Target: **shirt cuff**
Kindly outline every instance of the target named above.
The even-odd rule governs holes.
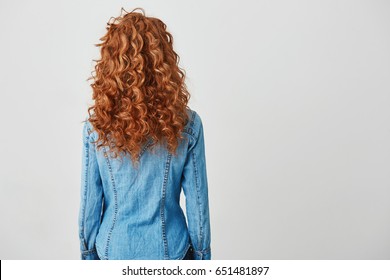
[[[211,252],[210,248],[208,248],[206,249],[201,251],[195,250],[194,259],[197,260],[211,260]]]
[[[81,251],[81,260],[100,260],[100,259],[95,248],[91,250]]]

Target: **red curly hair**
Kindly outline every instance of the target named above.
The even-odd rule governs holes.
[[[88,108],[89,121],[97,132],[99,136],[95,143],[100,141],[97,147],[109,146],[115,159],[122,152],[130,154],[132,161],[138,162],[138,157],[143,145],[150,137],[154,140],[151,147],[160,142],[166,143],[170,152],[176,155],[176,149],[179,143],[178,139],[183,139],[181,132],[188,121],[187,106],[190,96],[185,84],[185,71],[178,66],[180,58],[173,48],[173,36],[166,30],[166,25],[160,19],[145,16],[145,11],[141,8],[137,8],[129,13],[122,14],[123,8],[119,17],[112,17],[113,21],[107,23],[107,32],[95,46],[100,47],[101,58],[97,61],[91,76],[88,80],[93,79],[92,87],[94,104]],[[142,14],[133,12],[138,9],[142,10]]]

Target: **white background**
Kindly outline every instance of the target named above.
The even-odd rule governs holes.
[[[180,66],[186,70],[188,87],[192,96],[189,106],[197,111],[203,120],[209,185],[213,259],[390,259],[390,1],[371,1],[303,1],[182,1],[178,0],[130,1],[66,0],[0,1],[0,78],[1,100],[0,121],[1,134],[0,157],[0,259],[79,259],[77,221],[81,172],[82,122],[91,103],[91,89],[87,81],[99,52],[95,45],[104,34],[106,23],[111,16],[119,16],[121,6],[129,11],[136,7],[144,7],[147,16],[162,18],[174,38],[174,45],[180,57]]]

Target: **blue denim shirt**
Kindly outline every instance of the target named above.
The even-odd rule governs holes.
[[[185,127],[183,133],[186,139],[179,143],[176,157],[161,145],[155,146],[153,150],[148,149],[151,140],[145,144],[139,155],[140,163],[138,168],[134,168],[129,156],[114,159],[110,154],[107,145],[97,151],[96,144],[90,142],[97,140],[97,133],[86,118],[83,129],[83,141],[81,187],[81,195],[79,217],[79,235],[81,255],[81,260],[100,259],[104,260],[113,259],[183,259],[191,244],[194,251],[194,258],[200,260],[207,260],[211,258],[209,208],[205,153],[205,146],[202,122],[200,117],[194,110],[188,109],[190,120]],[[180,204],[180,191],[184,190],[187,221]]]

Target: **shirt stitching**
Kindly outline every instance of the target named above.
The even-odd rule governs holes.
[[[105,147],[103,147],[104,156],[106,160],[108,167],[112,184],[113,188],[114,196],[114,216],[113,220],[112,225],[109,232],[107,237],[107,241],[105,251],[105,259],[108,259],[108,250],[111,237],[116,222],[118,210],[117,197],[117,192],[115,182],[113,177],[111,165],[109,161],[107,153]]]
[[[201,208],[202,210],[202,205],[200,197],[199,182],[199,178],[197,166],[196,161],[195,151],[193,149],[192,153],[193,161],[195,177],[195,183],[197,195],[197,201],[199,208],[198,207],[199,215],[199,227],[200,231],[199,236],[199,248],[201,248],[203,243],[203,230],[202,223],[203,219],[202,214]]]
[[[165,206],[166,186],[167,185],[168,173],[170,165],[171,157],[171,153],[168,153],[168,157],[166,162],[164,178],[162,192],[162,197],[160,207],[160,213],[162,230],[162,234],[164,249],[164,259],[169,259],[168,249],[168,245],[165,228],[165,212],[164,214]]]
[[[85,149],[85,172],[84,174],[85,178],[84,183],[83,200],[83,204],[81,222],[81,230],[82,238],[81,236],[82,241],[83,251],[88,250],[88,248],[85,239],[86,235],[85,230],[85,220],[86,216],[85,214],[87,201],[86,196],[87,198],[88,175],[89,163],[89,137],[90,131],[88,127],[87,128],[86,126],[88,135],[86,136]]]

